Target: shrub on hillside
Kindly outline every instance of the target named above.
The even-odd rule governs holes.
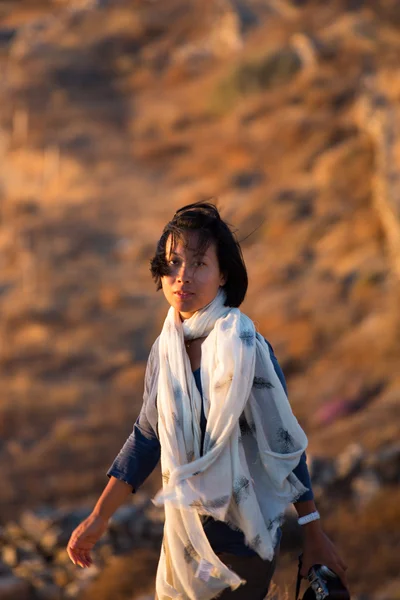
[[[250,94],[270,89],[274,86],[288,82],[301,68],[301,59],[295,50],[289,47],[285,47],[255,59],[248,60],[234,67],[231,71],[219,84],[212,99],[213,108],[218,112],[222,112],[230,107],[242,97]]]

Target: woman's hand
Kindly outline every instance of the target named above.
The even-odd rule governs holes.
[[[305,536],[303,546],[302,567],[299,574],[306,579],[309,569],[316,564],[322,564],[327,566],[338,575],[344,586],[348,589],[347,577],[345,572],[348,567],[340,557],[334,545],[321,528],[318,533],[313,535]]]
[[[91,513],[72,533],[67,546],[67,553],[74,564],[77,564],[83,568],[90,567],[93,562],[90,553],[93,547],[107,529],[108,525],[108,521],[99,515]]]

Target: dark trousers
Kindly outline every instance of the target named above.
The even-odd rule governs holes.
[[[225,589],[219,597],[218,595],[218,600],[263,600],[268,592],[271,580],[275,571],[280,548],[280,544],[278,544],[272,561],[264,560],[258,556],[240,556],[224,552],[218,554],[219,559],[240,576],[246,579],[247,583],[233,591],[229,588]],[[155,594],[155,600],[159,599]]]
[[[279,544],[272,561],[264,560],[258,556],[239,556],[228,553],[217,554],[220,560],[240,576],[246,579],[247,583],[233,591],[228,588],[224,590],[220,596],[218,596],[218,600],[263,600],[268,592],[269,586],[276,567],[279,550]]]

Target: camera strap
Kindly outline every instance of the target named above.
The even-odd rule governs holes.
[[[298,558],[298,570],[297,574],[296,591],[295,600],[299,600],[299,595],[301,584],[302,575],[301,577],[300,572],[302,565],[302,554],[300,554]]]

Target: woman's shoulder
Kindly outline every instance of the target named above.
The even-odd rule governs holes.
[[[270,342],[262,333],[258,332],[257,331],[258,336],[262,338],[267,344],[269,348],[271,353],[274,354],[274,350],[272,344]]]
[[[158,365],[158,355],[157,357],[158,352],[159,342],[160,337],[159,335],[153,343],[150,349],[147,361],[146,370],[146,375],[154,372]]]
[[[158,348],[161,335],[161,333],[155,340],[152,345],[150,351],[149,356],[153,356],[157,351]]]

